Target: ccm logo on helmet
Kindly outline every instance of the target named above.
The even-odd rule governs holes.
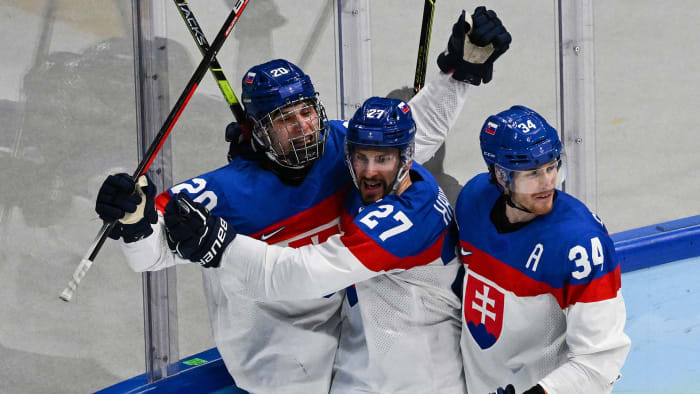
[[[219,218],[220,222],[220,226],[217,233],[217,237],[215,241],[210,248],[210,250],[202,257],[201,262],[203,264],[209,263],[220,251],[221,246],[226,236],[227,228],[227,222],[221,218]]]

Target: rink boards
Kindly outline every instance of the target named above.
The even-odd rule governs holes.
[[[614,393],[679,393],[696,390],[700,381],[700,215],[612,234],[621,264],[623,293],[627,309],[626,331],[632,341],[632,347],[622,372],[622,378],[615,386]],[[191,393],[195,392],[214,393],[246,393],[236,387],[225,367],[217,350],[213,348],[181,360],[174,369],[180,372],[155,383],[148,384],[145,375],[140,375],[104,389],[99,393]]]

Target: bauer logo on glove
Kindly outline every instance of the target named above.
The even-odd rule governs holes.
[[[168,244],[171,250],[182,258],[198,263],[207,268],[219,266],[222,254],[228,244],[234,239],[236,234],[235,229],[222,218],[210,214],[208,210],[199,203],[192,201],[190,197],[183,193],[178,193],[172,197],[165,208],[164,218]]]

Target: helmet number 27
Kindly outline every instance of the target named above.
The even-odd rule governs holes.
[[[384,110],[376,109],[368,109],[366,115],[369,118],[376,119],[380,119],[385,112]]]
[[[401,211],[397,211],[392,218],[399,224],[382,232],[378,237],[383,241],[407,230],[413,226],[413,224],[409,218]],[[362,218],[361,217],[360,222],[367,226],[369,229],[373,229],[379,222],[374,218],[379,218],[379,219],[388,217],[394,210],[394,205],[379,205],[376,210],[370,212]]]

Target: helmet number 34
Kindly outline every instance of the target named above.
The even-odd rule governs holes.
[[[523,123],[519,123],[517,126],[521,129],[523,133],[527,133],[532,130],[534,130],[538,127],[531,121],[533,120],[528,119],[527,122]]]

